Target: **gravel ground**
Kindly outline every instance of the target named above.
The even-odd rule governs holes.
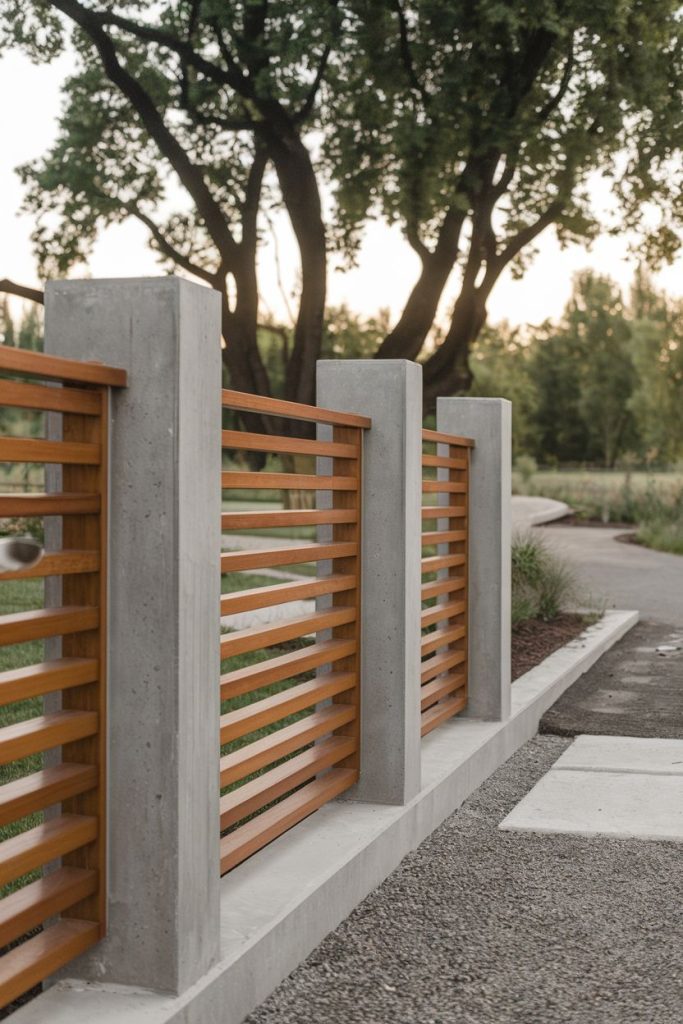
[[[680,1024],[683,1001],[681,850],[677,844],[498,832],[497,825],[569,744],[564,738],[543,735],[526,744],[336,929],[247,1021],[254,1024],[563,1024]]]

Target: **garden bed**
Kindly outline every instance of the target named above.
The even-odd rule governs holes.
[[[548,656],[581,634],[588,624],[586,616],[576,613],[563,612],[548,621],[538,618],[526,620],[517,624],[512,630],[512,667],[511,676],[512,682],[540,663]]]

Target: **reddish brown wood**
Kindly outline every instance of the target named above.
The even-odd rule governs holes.
[[[89,363],[6,346],[0,346],[0,372],[14,373],[60,381],[77,382],[118,387],[125,387],[127,383],[127,374],[125,370],[96,363]]]
[[[274,417],[283,417],[305,421],[367,429],[371,427],[372,420],[366,417],[324,409],[308,405],[228,390],[223,390],[222,395],[223,406],[239,411],[258,412]]]

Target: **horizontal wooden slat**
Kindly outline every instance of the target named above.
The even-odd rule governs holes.
[[[448,577],[447,579],[432,581],[421,586],[421,600],[425,601],[435,597],[460,591],[465,589],[465,578]]]
[[[434,455],[422,455],[422,465],[426,467],[441,468],[446,468],[458,470],[466,470],[468,463],[466,458],[457,458]]]
[[[456,693],[455,695],[444,700],[432,706],[421,715],[421,736],[425,736],[435,728],[465,708],[467,704],[467,695]]]
[[[463,625],[455,625],[450,627],[430,632],[422,638],[421,647],[421,655],[425,656],[462,638],[466,633],[466,627]]]
[[[437,604],[435,607],[430,607],[424,610],[421,614],[421,628],[425,628],[435,623],[448,620],[466,612],[466,601],[457,601],[455,602]]]
[[[222,489],[272,489],[295,490],[334,490],[353,491],[358,488],[358,479],[354,476],[325,476],[290,473],[260,472],[228,472],[221,473]]]
[[[24,375],[41,377],[47,379],[123,387],[127,385],[127,374],[125,370],[93,362],[84,362],[2,345],[0,349],[0,372],[14,373]]]
[[[20,758],[96,734],[98,726],[98,714],[93,711],[77,711],[61,710],[10,725],[0,729],[0,764],[6,764],[13,760]]]
[[[269,416],[296,419],[304,421],[368,429],[372,423],[371,419],[362,416],[315,407],[303,404],[276,399],[230,390],[222,390],[222,405],[237,411],[259,412]]]
[[[463,494],[467,492],[467,484],[464,482],[457,482],[446,480],[422,480],[422,489],[423,493],[452,493]]]
[[[432,681],[422,686],[420,691],[421,709],[424,710],[445,697],[466,685],[466,678],[464,673],[451,673]]]
[[[220,826],[222,831],[230,827],[313,777],[318,773],[347,758],[356,751],[354,737],[335,735],[315,744],[302,752],[221,797],[220,804]]]
[[[473,439],[431,430],[424,428],[422,431],[422,438],[423,442],[430,442],[443,443],[458,447],[474,447],[475,443]]]
[[[327,544],[310,544],[294,547],[266,549],[259,549],[226,553],[221,556],[221,572],[225,573],[284,565],[301,564],[320,560],[352,557],[357,554],[357,546],[355,542]]]
[[[448,651],[443,653],[435,654],[423,662],[421,668],[421,684],[427,683],[441,674],[466,661],[466,655],[464,651]]]
[[[356,675],[347,671],[327,674],[291,687],[276,694],[224,714],[220,719],[220,741],[222,745],[252,732],[353,688],[356,683]]]
[[[448,531],[427,531],[422,533],[422,547],[440,544],[445,544],[462,542],[467,539],[467,532],[463,530],[452,530]]]
[[[354,589],[358,582],[356,576],[349,574],[332,574],[303,583],[294,582],[261,587],[222,595],[221,602],[221,614],[225,616],[276,605]]]
[[[97,836],[97,821],[95,817],[68,814],[53,818],[33,828],[0,843],[0,885],[4,885],[45,864],[58,857],[93,842]]]
[[[443,569],[459,567],[465,564],[466,558],[464,554],[452,554],[447,555],[438,555],[425,557],[421,561],[421,574],[436,572]]]
[[[14,1000],[94,945],[100,939],[100,926],[94,922],[75,919],[61,919],[30,939],[6,953],[0,961],[0,1005],[6,1005]]]
[[[66,658],[40,663],[20,669],[14,669],[0,673],[0,705],[90,683],[97,680],[99,669],[98,662],[93,659]]]
[[[453,518],[467,518],[467,507],[464,505],[453,505],[445,506],[433,505],[423,506],[421,512],[423,520],[433,520]]]
[[[315,780],[263,813],[221,839],[220,850],[221,874],[226,872],[266,845],[317,809],[352,786],[358,780],[358,772],[352,769],[335,768]]]
[[[38,493],[33,494],[0,494],[0,517],[25,516],[33,517],[49,515],[94,514],[100,511],[100,494]]]
[[[227,786],[310,743],[324,735],[348,724],[355,719],[357,711],[356,706],[337,704],[315,712],[293,724],[282,728],[231,753],[224,755],[220,760],[220,786]]]
[[[321,441],[275,435],[257,434],[239,431],[225,430],[222,433],[222,446],[226,448],[255,451],[299,454],[335,458],[358,459],[360,451],[360,445]]]
[[[63,464],[98,465],[101,457],[101,448],[99,444],[42,440],[0,436],[0,462],[56,463]]]
[[[96,871],[72,867],[62,867],[39,879],[4,897],[0,902],[0,948],[4,946],[37,927],[49,918],[54,916],[96,892],[98,879]]]
[[[67,607],[47,608],[0,616],[0,645],[16,644],[49,637],[96,629],[99,624],[99,609],[87,607]]]
[[[98,784],[98,771],[96,765],[82,765],[70,763],[62,763],[0,786],[0,825],[4,825],[93,788]]]
[[[294,639],[314,634],[320,631],[353,622],[356,616],[355,607],[336,607],[331,609],[242,630],[223,636],[220,643],[221,659],[276,645]]]
[[[30,568],[17,571],[0,573],[0,580],[13,580],[94,572],[98,572],[100,563],[98,551],[63,550],[46,554],[37,564]]]
[[[289,510],[248,511],[223,513],[221,517],[221,530],[247,530],[268,528],[345,523],[356,523],[358,516],[356,509],[300,510]]]
[[[71,412],[83,415],[96,416],[101,415],[101,399],[99,391],[30,383],[7,380],[0,380],[0,406],[5,406],[28,409],[61,412]]]
[[[356,642],[352,639],[326,641],[268,660],[267,662],[229,672],[221,676],[221,700],[226,700],[258,689],[269,684],[291,678],[326,664],[331,664],[354,653],[356,648]]]

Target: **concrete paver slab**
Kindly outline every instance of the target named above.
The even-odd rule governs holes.
[[[631,772],[653,774],[683,775],[683,740],[649,738],[582,735],[561,755],[552,770],[577,770]]]

